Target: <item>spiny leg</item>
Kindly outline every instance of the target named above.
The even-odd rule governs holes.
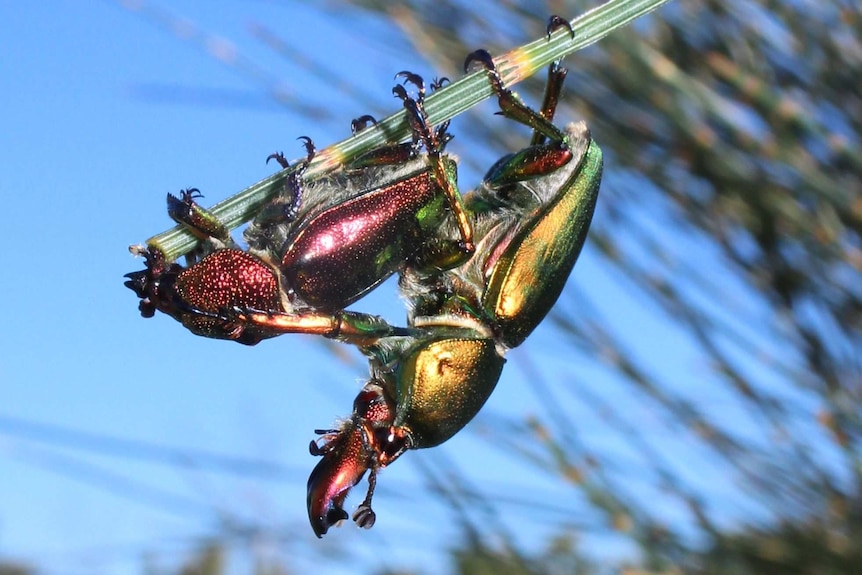
[[[419,144],[424,144],[429,155],[438,154],[439,150],[436,132],[429,126],[427,115],[424,108],[425,87],[423,77],[408,71],[403,71],[396,74],[395,78],[404,78],[403,84],[412,83],[417,89],[417,98],[411,98],[404,87],[400,84],[395,86],[392,91],[395,96],[402,100],[407,116],[408,122],[411,128],[414,149],[418,151]]]
[[[425,146],[437,183],[447,196],[452,213],[456,220],[461,237],[458,249],[463,257],[469,257],[475,249],[472,224],[465,209],[461,195],[458,190],[455,175],[446,169],[441,154],[441,149],[449,139],[444,130],[434,130],[430,125],[424,109],[424,82],[420,76],[404,71],[397,75],[405,78],[405,83],[410,82],[417,86],[418,97],[414,99],[409,96],[403,86],[397,84],[393,89],[393,93],[402,100],[413,133],[414,145],[420,143]],[[443,81],[436,81],[434,86],[439,86]]]
[[[442,151],[446,144],[453,138],[452,134],[447,132],[451,120],[447,120],[436,128],[436,136],[438,143],[439,151]],[[435,78],[430,85],[432,92],[434,92],[442,88],[451,81],[446,77],[442,77],[440,78]]]
[[[240,331],[251,326],[272,335],[288,333],[299,333],[317,335],[361,346],[371,345],[383,337],[402,336],[416,336],[420,331],[414,328],[404,328],[391,325],[381,317],[363,313],[343,310],[330,313],[315,310],[289,313],[258,310],[238,307],[215,314],[194,310],[203,315],[210,315],[235,324]]]
[[[180,198],[168,193],[167,198],[168,214],[174,221],[184,226],[201,240],[215,239],[230,247],[235,246],[228,229],[213,213],[199,205],[195,200],[204,196],[197,188],[189,188],[180,191]]]
[[[296,139],[302,141],[306,151],[306,158],[299,163],[294,170],[287,178],[284,185],[282,194],[262,210],[258,220],[271,222],[280,221],[291,221],[295,219],[299,212],[301,206],[303,190],[302,183],[302,177],[316,153],[316,149],[311,139],[306,136],[302,136]],[[289,163],[281,152],[276,152],[267,157],[266,162],[275,159],[283,170],[290,167]]]
[[[538,113],[525,105],[515,93],[505,87],[490,54],[486,50],[480,49],[467,56],[464,67],[466,73],[474,62],[479,62],[488,72],[492,86],[497,94],[502,115],[531,127],[534,131],[530,146],[543,145],[546,139],[565,142],[565,134],[551,123],[567,72],[558,62],[553,62],[549,68],[548,79],[542,105]],[[560,29],[567,29],[572,40],[575,36],[574,29],[566,19],[552,14],[547,25],[547,37],[549,41],[553,32]]]
[[[529,107],[511,90],[505,87],[493,61],[493,57],[484,49],[479,49],[469,54],[466,58],[464,68],[467,73],[473,64],[477,62],[487,70],[491,85],[498,98],[501,115],[530,127],[552,140],[565,141],[565,134],[539,113]]]
[[[411,143],[383,145],[363,154],[349,163],[346,167],[350,169],[359,169],[372,166],[393,165],[405,162],[413,158],[418,154],[421,143],[421,138],[415,138]],[[377,125],[377,120],[373,116],[365,114],[351,121],[351,131],[355,135],[373,125]],[[449,125],[449,120],[437,126],[434,137],[438,143],[437,147],[440,152],[453,137],[446,132]],[[396,77],[406,77],[405,81],[418,82],[421,86],[422,78],[410,72],[405,71],[398,73]],[[439,89],[449,80],[445,78],[433,80],[430,87],[432,91]],[[401,86],[396,86],[392,92],[401,99],[409,98],[405,89]],[[410,113],[425,117],[424,109],[418,107]],[[424,94],[424,85],[420,89]]]
[[[549,68],[549,80],[541,110],[537,112],[529,107],[511,90],[505,87],[490,54],[484,50],[480,49],[468,55],[465,64],[465,70],[469,70],[471,64],[478,61],[487,71],[491,85],[498,97],[501,115],[533,128],[533,135],[530,146],[500,161],[491,168],[485,178],[487,184],[493,188],[501,188],[508,184],[530,179],[550,173],[568,163],[572,156],[568,140],[564,132],[551,123],[567,71],[554,62]]]

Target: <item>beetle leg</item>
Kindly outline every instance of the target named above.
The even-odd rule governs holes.
[[[351,122],[351,132],[355,135],[361,131],[365,129],[370,125],[377,125],[376,119],[372,116],[367,114],[354,119]]]
[[[465,71],[475,62],[480,63],[487,71],[491,85],[498,96],[499,105],[503,116],[533,128],[534,132],[532,140],[533,144],[517,153],[503,158],[490,168],[484,180],[489,187],[501,189],[510,184],[539,177],[553,172],[568,163],[573,158],[567,135],[551,122],[567,70],[553,63],[549,70],[549,81],[540,113],[527,106],[513,91],[505,87],[489,52],[481,49],[469,54],[465,62]]]
[[[231,247],[235,245],[228,229],[214,214],[197,203],[196,199],[203,197],[197,187],[181,190],[179,198],[168,192],[167,197],[167,207],[169,216],[176,222],[184,226],[202,241],[213,239],[220,241],[223,245]]]
[[[448,128],[450,124],[450,120],[446,120],[436,128],[436,132],[435,137],[437,138],[439,151],[442,151],[447,143],[451,140],[453,136],[447,132]],[[451,83],[447,77],[439,77],[441,78],[436,78],[431,82],[430,87],[432,91],[436,91],[442,88],[447,84]]]
[[[289,163],[282,152],[276,152],[269,155],[266,159],[266,163],[268,164],[270,160],[276,160],[279,165],[280,165],[282,169],[286,169],[290,167]]]
[[[295,219],[299,212],[301,206],[303,192],[302,177],[316,153],[316,149],[311,139],[304,135],[296,139],[302,141],[306,151],[306,158],[299,163],[287,178],[279,196],[265,207],[261,211],[255,219],[259,222],[268,222],[271,226],[276,222],[282,221],[289,222]],[[278,162],[282,169],[286,169],[291,166],[282,153],[278,152],[267,157],[267,161],[274,159]]]
[[[433,92],[442,88],[447,84],[451,83],[448,77],[439,77],[441,78],[436,78],[431,82],[430,86]]]
[[[567,75],[567,69],[561,66],[559,62],[553,62],[548,68],[548,77],[545,88],[542,105],[539,112],[543,118],[549,122],[553,122],[556,109],[563,84]],[[530,145],[535,146],[540,145],[545,143],[546,139],[545,135],[539,131],[534,131]]]
[[[418,95],[417,101],[421,104],[424,100],[425,92],[424,80],[420,75],[407,71],[401,71],[395,75],[396,80],[398,77],[404,78],[404,84],[411,83],[417,87]]]
[[[311,139],[306,136],[302,136],[296,139],[304,142],[307,154],[306,159],[300,163],[290,176],[287,184],[292,194],[292,199],[289,205],[285,207],[285,217],[287,221],[292,221],[298,215],[302,199],[302,177],[307,169],[316,153],[316,149]]]
[[[426,113],[424,109],[424,84],[419,76],[411,74],[409,81],[417,85],[418,97],[414,98],[410,97],[405,88],[400,84],[393,87],[392,92],[397,98],[401,99],[404,107],[407,112],[407,119],[411,129],[414,152],[418,152],[420,145],[424,144],[429,155],[437,152],[438,148],[434,132],[428,122]],[[403,72],[399,75],[410,73]]]
[[[244,328],[253,327],[272,336],[287,333],[301,333],[321,336],[360,346],[371,345],[382,337],[415,335],[419,330],[393,326],[380,317],[353,311],[337,311],[333,313],[314,311],[306,311],[293,313],[265,311],[238,307],[218,315],[226,322],[233,322]]]
[[[536,112],[523,103],[513,91],[505,87],[491,55],[485,49],[479,49],[469,54],[465,61],[465,73],[469,70],[474,61],[480,63],[487,71],[491,85],[497,95],[500,108],[500,114],[508,118],[528,126],[541,133],[552,140],[565,141],[565,134],[558,128],[540,114]]]
[[[407,72],[403,72],[398,75],[404,75],[411,82],[419,85],[419,99],[410,98],[402,86],[398,85],[392,90],[403,102],[414,136],[414,143],[418,140],[425,146],[437,183],[446,195],[453,216],[457,223],[461,239],[457,247],[462,259],[466,260],[475,250],[472,224],[464,207],[463,200],[457,186],[457,175],[454,169],[448,169],[441,155],[442,146],[448,141],[447,135],[439,130],[433,130],[429,124],[423,105],[424,93],[424,85],[420,76]]]

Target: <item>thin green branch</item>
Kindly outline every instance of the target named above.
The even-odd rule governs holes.
[[[494,59],[505,84],[511,86],[532,75],[552,62],[592,44],[615,30],[656,9],[669,0],[611,0],[606,3],[582,15],[571,22],[575,34],[573,40],[566,30],[557,30],[550,40],[543,37]],[[386,143],[404,140],[411,135],[403,110],[383,119],[376,126],[318,152],[305,175],[311,178],[338,167],[367,151]],[[430,95],[424,105],[432,124],[438,124],[452,118],[493,95],[491,87],[484,72],[475,72]],[[259,210],[276,196],[292,167],[260,181],[212,207],[211,211],[231,230],[255,217]],[[147,240],[148,246],[160,250],[170,262],[194,249],[198,240],[184,228],[177,226]]]

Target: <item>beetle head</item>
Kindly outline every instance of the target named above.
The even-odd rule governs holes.
[[[160,250],[150,247],[136,245],[129,248],[134,255],[145,257],[146,269],[124,275],[128,280],[123,284],[134,292],[140,298],[139,307],[141,315],[146,318],[153,317],[157,309],[161,309],[172,316],[173,314],[163,309],[166,299],[162,296],[164,289],[170,290],[173,283],[183,268],[176,263],[168,264]]]

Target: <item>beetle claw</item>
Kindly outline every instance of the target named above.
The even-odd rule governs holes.
[[[268,164],[270,160],[276,160],[283,170],[291,166],[289,164],[282,152],[276,152],[269,155],[266,159],[266,163]]]
[[[469,71],[474,62],[478,62],[485,68],[489,75],[492,86],[497,94],[499,95],[505,92],[505,87],[495,65],[493,58],[487,50],[479,49],[467,55],[464,66],[465,74]]]
[[[468,73],[473,63],[477,62],[481,63],[484,68],[490,70],[495,68],[493,58],[487,50],[483,49],[477,49],[466,56],[464,67],[464,72]]]
[[[321,456],[325,454],[325,450],[319,446],[315,440],[311,440],[309,446],[309,453],[313,456]]]
[[[565,28],[569,31],[571,39],[575,39],[575,32],[569,21],[557,15],[551,15],[547,27],[547,39],[550,40],[552,33],[561,28]]]
[[[351,122],[351,132],[355,135],[361,131],[366,129],[369,124],[377,125],[376,119],[372,116],[367,114],[354,119]]]
[[[404,101],[409,99],[406,89],[402,85],[398,84],[393,87],[392,90],[393,95],[398,98]]]
[[[439,78],[434,78],[430,85],[431,90],[434,91],[440,89],[450,82],[449,78],[445,77]]]
[[[310,163],[314,156],[316,152],[316,148],[313,142],[309,137],[305,136],[301,136],[296,139],[303,142],[307,153],[306,163]]]
[[[420,97],[424,96],[425,92],[424,79],[420,75],[413,73],[409,71],[401,71],[395,75],[396,80],[398,77],[404,78],[403,84],[407,84],[408,82],[414,84],[417,88]]]

